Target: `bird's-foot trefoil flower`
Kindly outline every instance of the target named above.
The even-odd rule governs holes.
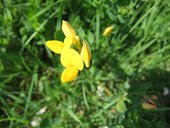
[[[64,42],[59,41],[55,40],[48,41],[45,43],[48,48],[52,51],[58,54],[61,54],[60,60],[62,65],[67,68],[63,71],[63,72],[61,76],[61,80],[63,83],[68,82],[74,80],[77,76],[79,71],[82,71],[84,67],[84,63],[87,68],[91,67],[90,66],[91,55],[91,51],[90,48],[88,44],[84,39],[83,42],[83,46],[81,43],[80,37],[79,37],[74,29],[68,22],[63,20],[62,23],[62,30],[65,36]]]

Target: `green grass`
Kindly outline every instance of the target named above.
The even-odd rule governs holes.
[[[111,128],[170,128],[170,115],[168,114],[170,110],[170,93],[164,97],[163,92],[163,87],[169,88],[170,82],[170,21],[170,0],[129,0],[125,1],[121,0],[82,0],[78,1],[74,0],[53,0],[49,1],[35,0],[2,0],[0,3],[0,95],[0,127],[7,128],[19,128],[32,127],[32,121],[39,121],[36,127],[45,128],[102,128],[102,126],[107,126]],[[46,40],[61,39],[61,24],[63,19],[69,22],[77,32],[80,37],[86,39],[89,43],[91,47],[92,59],[92,64],[90,69],[85,69],[79,73],[78,77],[72,82],[61,84],[61,75],[64,68],[60,62],[60,55],[55,54],[48,49],[45,45]],[[156,101],[158,109],[146,110],[141,107],[142,102],[141,98],[146,95],[156,95],[160,99]],[[105,29],[112,25],[114,26],[112,33],[104,37],[102,35]],[[45,112],[41,114],[36,114],[44,107],[46,108]]]

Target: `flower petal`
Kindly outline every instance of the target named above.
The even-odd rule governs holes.
[[[77,77],[79,70],[77,69],[73,66],[70,66],[66,68],[63,72],[61,78],[62,83],[68,82],[73,80]]]
[[[71,61],[73,66],[80,70],[83,70],[84,66],[83,61],[79,53],[73,49],[70,49],[71,57]]]
[[[82,59],[79,53],[73,49],[71,48],[64,48],[61,53],[61,61],[62,65],[66,67],[71,66],[73,66],[80,70],[83,70],[84,67]]]
[[[109,34],[113,28],[113,26],[106,28],[103,34],[103,36],[105,36]]]
[[[87,68],[91,67],[90,66],[91,54],[91,53],[86,44],[84,40],[83,42],[83,46],[80,54],[82,58],[82,59],[84,62]]]
[[[63,20],[62,23],[62,30],[65,36],[72,35],[73,37],[77,35],[75,31],[72,27],[68,22]]]
[[[70,48],[71,44],[76,44],[76,39],[71,35],[70,35],[66,36],[66,38],[64,40],[64,47],[66,48]]]
[[[69,48],[64,48],[61,52],[61,59],[60,57],[61,64],[65,67],[71,66],[72,65],[71,60],[71,54]]]
[[[69,47],[73,44],[78,50],[80,52],[82,47],[80,42],[80,38],[77,36],[73,37],[72,35],[70,35],[66,36],[66,38],[64,40],[64,47],[67,48],[71,48]]]
[[[48,48],[52,51],[56,53],[61,54],[61,51],[64,47],[64,43],[60,41],[54,40],[50,41],[48,41],[45,43]]]

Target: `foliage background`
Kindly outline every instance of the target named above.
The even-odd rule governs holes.
[[[170,128],[170,100],[169,102],[170,94],[163,95],[163,87],[170,87],[170,22],[170,0],[79,0],[20,0],[2,0],[0,3],[0,96],[0,126],[4,128],[7,127],[12,128],[33,127],[33,121],[38,124],[34,127],[47,128],[75,128],[84,127],[97,128],[107,126],[111,128]],[[51,52],[44,44],[48,40],[52,40],[58,37],[56,31],[61,29],[61,23],[62,19],[67,20],[75,29],[81,38],[85,38],[91,46],[92,52],[92,65],[90,69],[83,70],[73,82],[62,84],[60,80],[61,74],[64,68],[60,63],[60,56]],[[160,98],[157,102],[158,110],[146,110],[141,107],[142,102],[141,99],[144,95],[155,95]],[[105,37],[101,36],[105,28],[112,25],[115,26],[111,34]],[[36,113],[45,107],[45,112],[41,114]]]

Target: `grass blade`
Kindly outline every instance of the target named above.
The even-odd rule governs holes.
[[[66,112],[76,121],[80,123],[82,126],[86,127],[81,121],[73,112],[73,111],[65,107],[63,107]]]
[[[32,80],[31,81],[29,90],[27,99],[25,109],[24,115],[28,114],[27,113],[30,102],[32,92],[34,84],[36,83],[37,79],[37,75],[38,65],[36,65],[34,69],[34,73],[32,77]]]

